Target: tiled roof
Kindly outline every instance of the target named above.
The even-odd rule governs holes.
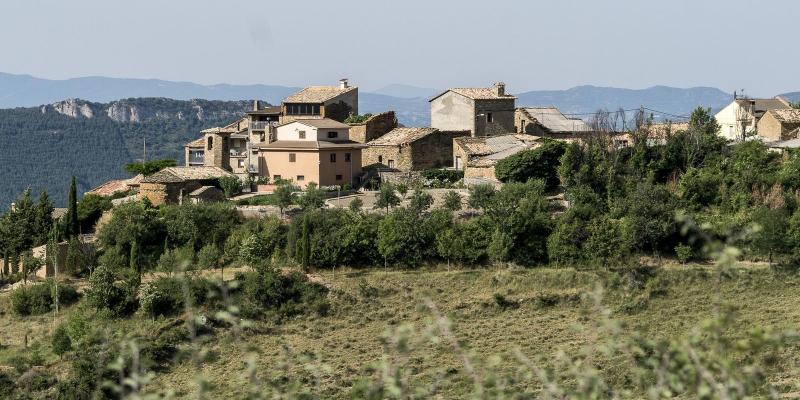
[[[317,119],[298,119],[281,125],[281,126],[286,125],[297,122],[307,126],[316,128],[321,129],[341,129],[350,128],[350,126],[346,124],[340,122],[329,118],[319,118]]]
[[[219,167],[203,166],[179,166],[175,167],[169,167],[144,178],[141,183],[178,183],[193,180],[206,180],[215,179],[226,176],[234,176],[233,174]]]
[[[281,107],[279,106],[267,106],[269,107],[262,108],[258,110],[252,110],[247,112],[246,114],[251,115],[276,115],[281,113]]]
[[[777,120],[781,122],[788,123],[800,123],[800,109],[795,109],[777,109],[769,110],[768,112],[773,114]]]
[[[101,196],[111,196],[117,193],[128,191],[131,186],[137,186],[144,177],[140,174],[132,178],[120,180],[112,180],[104,183],[90,190],[87,194],[93,194]]]
[[[321,103],[329,100],[346,93],[357,89],[357,87],[348,87],[343,89],[337,86],[311,86],[305,88],[298,92],[291,95],[284,99],[284,103]]]
[[[404,127],[402,128],[396,128],[378,138],[367,143],[368,146],[394,146],[412,143],[413,142],[438,131],[438,129],[427,127],[422,127],[408,128]]]
[[[204,137],[201,137],[184,145],[184,147],[200,147],[200,148],[204,147],[205,143],[205,141]]]
[[[488,166],[493,165],[498,161],[521,151],[537,147],[541,144],[537,141],[540,137],[523,134],[511,134],[505,135],[479,138],[465,137],[455,139],[455,144],[459,146],[467,153],[468,157],[467,164],[470,166]]]
[[[496,88],[451,88],[431,98],[430,101],[435,99],[450,91],[475,100],[509,99],[516,99],[515,96],[507,94],[500,96],[497,95]]]
[[[534,119],[545,128],[553,133],[568,132],[583,132],[591,130],[587,123],[578,118],[571,118],[566,116],[555,107],[529,107],[521,108],[522,112],[526,114],[531,118]]]
[[[249,126],[249,117],[243,117],[225,126],[221,127],[217,127],[205,129],[200,132],[202,133],[237,133],[242,132],[248,130]]]
[[[254,146],[254,148],[270,150],[288,149],[309,150],[324,149],[347,148],[363,148],[367,146],[354,141],[323,141],[301,140],[294,141],[286,140],[280,140],[275,142],[258,144]]]

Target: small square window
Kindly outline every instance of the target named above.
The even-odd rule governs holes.
[[[338,132],[333,131],[329,131],[328,134],[328,138],[338,138]]]
[[[351,153],[345,153],[345,162],[350,162],[351,160]]]
[[[388,160],[388,167],[390,168],[394,168],[395,166],[395,161],[393,160]]]
[[[289,162],[296,162],[296,154],[294,153],[289,153]]]
[[[330,156],[330,162],[335,163],[336,161],[336,153],[331,153]]]
[[[243,168],[245,165],[245,160],[243,159],[238,159],[238,166],[239,168]]]
[[[383,163],[383,159],[382,155],[379,155],[378,158],[378,163],[382,163],[381,164]]]
[[[304,181],[304,175],[297,175],[296,179],[299,183],[300,182]]]
[[[336,175],[335,177],[336,181],[341,181],[343,178],[343,176],[341,175]]]
[[[491,112],[487,112],[486,115],[486,119],[488,123],[492,123],[493,121],[493,114]]]
[[[306,139],[306,131],[304,131],[302,130],[298,132],[299,136],[299,139]]]

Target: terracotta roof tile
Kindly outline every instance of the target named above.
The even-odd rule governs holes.
[[[321,103],[329,100],[354,90],[357,90],[357,87],[348,87],[343,89],[337,86],[311,86],[305,88],[300,91],[293,94],[284,99],[284,103]]]
[[[206,180],[215,179],[226,176],[234,176],[233,174],[219,167],[203,166],[179,166],[175,167],[169,167],[144,178],[141,183],[178,183],[193,180]]]
[[[368,146],[394,146],[408,144],[434,133],[438,132],[438,129],[427,127],[414,127],[410,128],[404,127],[402,128],[396,128],[378,138],[367,143]]]

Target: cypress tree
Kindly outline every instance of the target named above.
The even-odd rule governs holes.
[[[77,209],[77,195],[76,180],[75,176],[72,176],[71,181],[68,198],[67,230],[67,235],[70,237],[77,236],[79,233],[79,225]]]
[[[2,271],[4,276],[9,276],[10,272],[9,259],[9,255],[7,249],[4,253],[3,262],[4,260],[3,269]]]

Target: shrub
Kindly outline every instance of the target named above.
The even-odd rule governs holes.
[[[457,211],[462,209],[462,202],[461,197],[459,193],[455,191],[448,191],[443,198],[443,208],[453,211]]]
[[[184,292],[178,279],[172,278],[162,278],[144,285],[143,286],[140,293],[140,310],[152,318],[163,316],[175,315],[183,310],[184,302]]]
[[[219,184],[225,194],[226,197],[231,197],[237,194],[241,191],[242,186],[242,182],[238,177],[232,176],[225,176],[219,178]]]
[[[363,200],[359,197],[355,197],[349,204],[348,206],[351,211],[356,212],[360,212],[363,206]]]
[[[692,247],[686,244],[680,243],[675,248],[675,253],[678,261],[684,264],[692,258],[694,253]]]
[[[495,168],[495,174],[498,180],[505,182],[526,182],[531,179],[541,179],[545,181],[547,188],[554,188],[559,184],[559,180],[557,170],[560,164],[560,159],[565,152],[567,146],[562,142],[551,140],[546,140],[543,145],[534,149],[522,151],[499,161]]]
[[[98,266],[90,277],[87,292],[87,303],[98,311],[105,310],[113,316],[127,316],[134,312],[138,306],[138,301],[136,297],[138,287],[137,281],[133,280],[126,282],[116,283],[114,273],[108,268],[104,266]]]
[[[54,304],[54,282],[43,283],[26,286],[16,289],[11,296],[12,307],[15,313],[21,316],[36,315],[44,314],[53,310]],[[74,287],[63,284],[58,284],[58,292],[59,304],[62,306],[70,305],[78,300],[79,295]]]
[[[503,295],[504,294],[499,293],[495,293],[493,296],[495,303],[503,310],[511,309],[515,309],[519,307],[519,302],[508,298]]]
[[[464,178],[464,172],[460,170],[442,169],[426,169],[421,172],[421,175],[425,178],[431,180],[436,180],[446,182],[454,183]]]
[[[221,265],[221,261],[222,255],[219,249],[216,245],[212,244],[208,244],[202,248],[199,252],[197,256],[197,262],[200,268],[209,269],[218,269]]]
[[[318,315],[325,315],[329,307],[326,297],[328,289],[321,285],[309,281],[303,273],[294,272],[286,276],[274,269],[268,268],[263,268],[256,272],[236,275],[242,286],[245,306],[242,311],[246,316],[255,317],[271,314],[280,318],[284,318],[306,313],[314,313]]]
[[[57,327],[53,334],[51,341],[52,346],[54,354],[58,355],[58,356],[63,358],[63,354],[73,349],[72,348],[72,342],[69,335],[66,327],[62,324]]]

